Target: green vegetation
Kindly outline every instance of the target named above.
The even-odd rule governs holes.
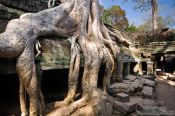
[[[103,11],[102,18],[102,19],[105,23],[110,25],[117,29],[121,30],[125,30],[128,26],[129,25],[128,23],[128,19],[126,18],[126,14],[124,10],[122,10],[120,6],[113,6],[107,9],[100,9]]]
[[[132,32],[130,33],[137,32],[138,31],[137,27],[133,24],[129,25],[125,30],[125,32]]]

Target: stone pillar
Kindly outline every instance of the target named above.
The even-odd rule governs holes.
[[[116,69],[117,67],[116,74],[116,79],[120,81],[124,80],[123,79],[122,72],[123,74],[123,58],[121,54],[119,54],[116,61],[117,61],[116,64]]]
[[[154,70],[154,75],[156,75],[157,63],[157,59],[155,57],[154,61],[153,72]]]
[[[125,64],[124,71],[124,76],[126,76],[130,74],[130,62],[126,62]]]
[[[153,66],[154,63],[152,61],[148,61],[147,64],[147,75],[154,75]]]
[[[35,62],[36,66],[36,73],[38,81],[39,86],[41,87],[41,83],[43,76],[43,71],[41,65],[40,60],[36,58]]]

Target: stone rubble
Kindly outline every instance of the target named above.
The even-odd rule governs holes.
[[[137,109],[135,110],[144,111],[146,108],[151,107],[155,107],[159,105],[153,100],[148,99],[144,99],[144,100],[138,103],[137,105]]]
[[[149,76],[147,76],[151,78],[135,77],[133,75],[129,75],[128,77],[127,75],[127,80],[123,80],[123,82],[117,83],[112,84],[109,88],[109,94],[115,98],[112,114],[112,116],[127,116],[136,116],[139,114],[143,114],[147,112],[147,109],[145,108],[151,108],[149,109],[153,110],[156,108],[161,110],[161,108],[154,100],[154,91],[156,84],[156,82]],[[156,113],[163,112],[161,111],[156,111]],[[130,76],[133,79],[129,79]]]
[[[144,79],[145,81],[144,80],[144,85],[147,86],[154,87],[155,85],[155,81],[150,80],[148,79]]]
[[[153,88],[148,86],[144,86],[142,91],[141,92],[145,99],[146,98],[152,98],[153,96]]]
[[[130,96],[124,93],[119,93],[115,96],[120,100],[118,101],[125,102],[129,102],[130,98],[128,97]]]
[[[114,103],[114,110],[116,110],[123,114],[124,115],[125,115],[134,111],[135,111],[135,108],[138,103],[144,100],[143,99],[143,98],[136,96],[132,97],[130,97],[130,101],[128,102],[126,102],[124,103],[116,100]]]

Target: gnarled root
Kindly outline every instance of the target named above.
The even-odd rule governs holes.
[[[103,63],[105,66],[105,70],[103,87],[105,91],[106,91],[110,83],[110,77],[116,77],[116,66],[115,62],[117,61],[117,56],[120,50],[115,41],[116,40],[121,43],[125,43],[127,45],[131,44],[120,34],[112,32],[108,29],[105,26],[102,22],[99,16],[99,9],[98,11],[99,4],[98,0],[74,0],[75,4],[72,13],[74,17],[78,23],[77,32],[78,36],[73,37],[71,40],[71,58],[69,74],[69,83],[68,88],[69,88],[67,97],[65,98],[63,102],[57,102],[52,104],[56,109],[48,114],[53,115],[57,114],[66,115],[71,115],[75,113],[79,109],[83,107],[87,107],[93,103],[98,104],[103,98],[99,96],[107,92],[104,92],[100,91],[97,87],[98,76],[100,67]],[[76,101],[74,99],[77,87],[79,74],[80,62],[80,49],[84,59],[84,69],[82,81],[82,98]],[[83,12],[76,12],[79,8],[80,6]],[[75,16],[80,16],[83,18],[77,17]]]

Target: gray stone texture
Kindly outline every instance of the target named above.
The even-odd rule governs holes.
[[[155,85],[155,81],[149,80],[150,79],[145,79],[144,84],[146,86],[154,87]]]
[[[153,100],[148,99],[144,99],[143,101],[137,104],[137,110],[142,111],[143,111],[150,107],[157,107],[157,103]]]
[[[11,7],[13,8],[22,10],[28,12],[37,12],[43,10],[47,8],[47,0],[0,0],[0,4],[5,4],[3,5]]]
[[[130,88],[130,84],[120,83],[116,83],[112,84],[109,88],[109,92],[112,96],[116,96],[117,93],[129,93]]]
[[[130,101],[125,103],[121,102],[116,100],[114,103],[114,110],[116,110],[123,114],[124,115],[125,115],[134,111],[135,111],[135,108],[138,103],[144,100],[140,97],[134,96],[135,97],[130,97]]]
[[[143,86],[143,90],[141,91],[142,95],[146,98],[153,98],[153,88],[148,86]]]
[[[124,93],[119,93],[115,96],[122,102],[129,102],[129,95],[128,95]]]

